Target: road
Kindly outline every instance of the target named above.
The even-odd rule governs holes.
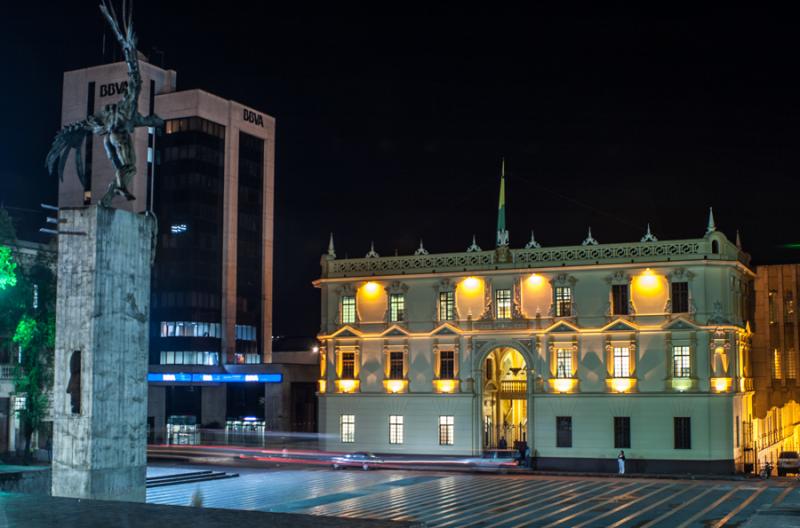
[[[209,507],[397,520],[423,520],[431,527],[484,528],[519,527],[667,527],[671,528],[741,526],[758,509],[766,506],[800,502],[800,488],[788,480],[750,481],[709,481],[500,475],[394,470],[338,470],[293,467],[266,469],[215,466],[207,468],[240,473],[240,478],[147,489],[147,503],[189,505],[196,490],[201,491],[204,506]],[[206,468],[194,465],[148,467],[148,476]]]

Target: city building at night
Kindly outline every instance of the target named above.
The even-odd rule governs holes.
[[[591,233],[577,245],[544,248],[533,238],[522,248],[510,248],[504,213],[504,187],[502,183],[496,248],[484,251],[474,242],[462,253],[430,254],[421,246],[413,255],[382,257],[372,247],[364,258],[337,259],[333,239],[321,261],[322,275],[314,284],[321,290],[320,425],[328,450],[475,456],[501,446],[530,445],[539,469],[611,470],[621,449],[625,451],[631,472],[733,472],[753,463],[744,438],[753,398],[749,327],[753,273],[746,253],[717,229],[711,212],[700,237],[680,240],[657,240],[648,227],[639,242],[599,243]]]
[[[150,316],[149,418],[153,441],[168,440],[165,427],[171,420],[216,428],[246,418],[267,428],[278,427],[286,413],[272,402],[269,395],[284,392],[273,385],[287,383],[286,370],[272,364],[272,312],[275,120],[265,113],[198,89],[177,91],[176,72],[155,66],[139,55],[143,84],[139,105],[142,114],[155,113],[166,121],[163,130],[140,128],[134,132],[138,171],[131,187],[136,199],[118,205],[133,212],[153,211],[159,224],[152,278]],[[125,63],[119,62],[64,73],[62,122],[75,122],[117,100],[126,87],[127,71]],[[59,187],[59,207],[77,207],[100,201],[114,172],[100,142],[90,136],[86,148],[87,188],[82,187],[71,162]]]

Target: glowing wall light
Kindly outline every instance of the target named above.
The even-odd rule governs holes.
[[[542,285],[544,282],[544,278],[540,275],[535,273],[531,275],[530,275],[527,280],[528,284],[534,287],[538,287]]]
[[[614,391],[620,393],[624,393],[629,392],[633,387],[635,381],[631,378],[613,378],[611,381],[611,386]]]
[[[714,391],[718,393],[721,393],[730,391],[732,384],[732,379],[728,377],[723,377],[719,378],[711,378],[711,384]]]
[[[378,283],[371,281],[365,284],[363,288],[366,295],[373,296],[377,295],[380,290],[380,287]]]
[[[457,385],[457,380],[445,379],[438,380],[434,380],[434,384],[436,392],[441,393],[452,393],[456,391]]]
[[[662,286],[660,278],[648,267],[643,273],[636,277],[636,289],[642,293],[656,293],[660,291]]]
[[[574,392],[577,385],[578,380],[571,378],[557,378],[549,380],[553,390],[560,393],[569,393]]]
[[[406,391],[407,385],[407,380],[384,380],[384,386],[386,391],[393,394],[401,393]]]
[[[462,285],[467,292],[474,292],[478,290],[481,286],[481,282],[478,278],[474,277],[468,277],[462,281]]]
[[[344,379],[342,380],[336,380],[337,390],[342,393],[352,393],[356,391],[359,385],[359,380]]]
[[[321,393],[325,393],[326,391],[327,381],[323,379],[319,379],[321,380],[318,380],[319,392]]]
[[[691,379],[685,378],[676,378],[672,380],[672,389],[680,392],[684,392],[691,389],[693,384]]]

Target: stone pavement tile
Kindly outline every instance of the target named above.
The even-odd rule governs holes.
[[[741,528],[775,528],[800,527],[800,503],[796,502],[784,502],[778,506],[775,506],[759,509]]]
[[[110,527],[131,528],[163,528],[167,526],[185,526],[191,528],[218,528],[236,526],[283,528],[423,528],[425,523],[339,518],[293,514],[171,506],[126,502],[83,500],[8,493],[0,493],[0,528],[43,528],[47,527],[70,528],[106,528]]]

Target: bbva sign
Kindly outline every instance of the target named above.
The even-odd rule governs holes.
[[[245,108],[243,111],[243,120],[254,124],[258,126],[264,127],[263,116],[251,110]]]
[[[119,82],[113,82],[101,85],[100,86],[100,97],[108,97],[119,94],[123,94],[126,92],[128,83],[127,81],[121,81]]]

